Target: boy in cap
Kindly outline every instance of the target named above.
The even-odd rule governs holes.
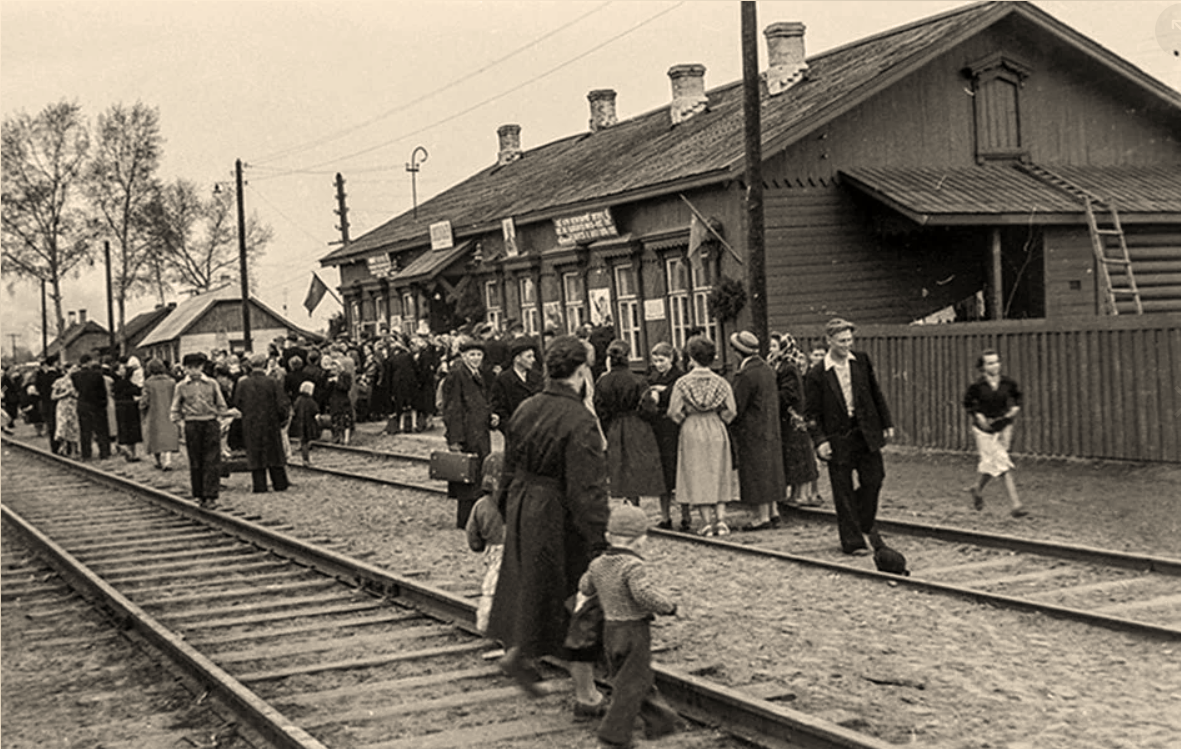
[[[189,353],[181,360],[187,376],[176,386],[169,416],[173,423],[183,424],[186,450],[189,463],[192,494],[202,507],[211,508],[215,506],[219,495],[221,471],[221,451],[219,419],[237,412],[228,408],[218,383],[203,373],[207,358],[202,353]]]
[[[636,715],[643,720],[646,738],[654,739],[674,733],[677,728],[677,714],[657,692],[651,668],[651,642],[650,623],[655,614],[674,615],[678,607],[658,590],[646,574],[645,562],[641,554],[647,539],[649,523],[644,511],[625,503],[611,509],[606,535],[610,547],[592,562],[580,580],[579,592],[587,597],[598,594],[604,613],[603,649],[606,656],[613,689],[611,703],[598,729],[599,742],[608,747],[629,747]]]

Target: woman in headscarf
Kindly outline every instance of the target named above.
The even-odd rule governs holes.
[[[541,696],[534,660],[547,654],[568,660],[575,685],[575,716],[590,717],[601,713],[604,699],[594,684],[593,664],[600,650],[572,651],[564,646],[570,615],[565,602],[577,593],[578,582],[594,555],[606,548],[605,533],[609,511],[605,483],[607,468],[596,420],[582,403],[582,393],[591,376],[585,346],[575,336],[556,337],[546,349],[547,382],[542,392],[525,400],[515,411],[506,430],[505,466],[496,500],[507,525],[502,564],[486,635],[502,641],[508,649],[500,667],[532,696]]]
[[[663,472],[652,469],[660,463],[660,452],[650,424],[640,416],[640,404],[648,385],[643,378],[631,372],[628,365],[630,346],[626,341],[618,339],[610,343],[606,351],[609,369],[595,384],[594,406],[607,440],[607,455],[611,496],[624,498],[635,506],[639,507],[641,496],[661,497],[665,492]]]
[[[136,445],[143,441],[138,400],[142,390],[133,380],[134,373],[127,360],[120,363],[115,370],[110,387],[110,395],[113,397],[116,423],[116,441],[118,448],[128,462],[137,462],[141,459],[136,454]]]
[[[809,357],[800,348],[792,335],[771,332],[769,363],[775,371],[779,397],[781,442],[785,480],[791,491],[786,501],[790,505],[815,506],[819,504],[817,497],[818,472],[815,460],[813,445],[804,421],[803,378],[809,365]]]
[[[348,445],[351,440],[352,431],[355,425],[352,402],[349,396],[352,385],[352,376],[342,368],[339,358],[325,358],[323,365],[329,375],[325,386],[328,390],[327,409],[331,419],[332,443]]]
[[[732,494],[732,475],[733,467],[729,434],[727,426],[736,416],[736,404],[730,384],[709,368],[716,356],[715,344],[704,336],[695,336],[686,343],[685,352],[693,364],[692,369],[674,383],[667,416],[680,425],[677,482],[677,498],[680,503],[697,507],[704,525],[697,532],[704,536],[727,535],[731,532],[725,521],[725,507]]]

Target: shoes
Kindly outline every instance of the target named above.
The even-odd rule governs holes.
[[[596,704],[588,704],[575,700],[573,710],[574,719],[579,722],[592,720],[600,718],[606,714],[607,708],[607,700],[603,698]]]
[[[804,507],[816,507],[823,506],[823,498],[818,494],[799,503],[799,506]]]
[[[658,523],[656,527],[663,530],[672,530],[672,520],[663,520]]]
[[[1012,517],[1017,518],[1024,517],[1028,515],[1028,511],[1023,508],[1013,508],[1010,513]]]
[[[745,532],[752,532],[772,529],[775,525],[770,521],[759,523],[750,523],[741,527],[741,530]]]
[[[539,685],[542,680],[541,676],[534,667],[521,662],[520,658],[509,659],[501,659],[499,666],[502,672],[507,676],[513,679],[520,688],[533,698],[539,698],[545,696],[545,692]]]
[[[717,536],[726,536],[730,535],[731,531],[728,525],[724,522],[719,522],[715,528],[715,532]]]
[[[868,548],[864,547],[860,547],[855,549],[843,552],[852,556],[856,556],[860,557],[869,556],[871,552]]]
[[[217,505],[217,498],[199,498],[199,506],[204,509],[215,509]]]
[[[770,525],[772,529],[778,529],[781,525],[781,517],[778,515],[771,517],[769,521]]]
[[[690,532],[692,528],[692,524],[690,520],[684,519],[680,522],[679,530],[686,533]]]
[[[982,493],[977,487],[973,486],[969,490],[973,498],[973,506],[976,511],[982,510],[984,506],[984,501]]]
[[[706,525],[697,531],[699,536],[707,537],[711,537],[715,536],[715,528],[711,525]]]

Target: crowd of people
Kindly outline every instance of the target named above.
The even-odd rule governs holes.
[[[483,476],[448,484],[471,549],[485,554],[488,567],[477,619],[480,630],[505,645],[500,667],[531,695],[543,695],[536,659],[553,655],[570,663],[576,719],[602,718],[597,735],[608,746],[628,745],[637,715],[652,738],[676,730],[676,719],[655,690],[650,667],[648,622],[653,614],[674,614],[677,606],[647,580],[642,554],[649,520],[639,508],[644,497],[659,503],[659,529],[674,529],[673,504],[680,505],[679,530],[707,536],[728,536],[727,507],[738,505],[750,520],[739,529],[754,532],[778,527],[786,506],[820,504],[818,461],[827,467],[841,552],[857,556],[889,551],[874,527],[885,473],[882,449],[894,435],[893,422],[868,353],[853,350],[855,324],[838,318],[826,324],[826,345],[805,353],[791,334],[771,333],[765,360],[757,336],[744,330],[728,337],[738,365],[728,379],[715,372],[718,344],[703,334],[692,335],[680,352],[664,341],[653,346],[646,375],[634,371],[631,347],[606,328],[582,327],[577,335],[530,337],[516,324],[502,334],[485,324],[435,338],[386,335],[358,346],[342,340],[315,347],[294,334],[270,345],[266,352],[240,357],[222,351],[187,354],[177,368],[154,358],[144,368],[134,356],[102,362],[88,356],[63,369],[52,356],[21,379],[4,372],[5,430],[18,413],[49,439],[53,451],[88,461],[97,442],[99,459],[140,460],[139,447],[164,471],[184,441],[194,497],[207,507],[217,501],[224,456],[241,449],[256,492],[288,489],[289,437],[299,440],[302,460],[309,462],[308,444],[328,428],[335,442],[348,443],[358,420],[384,420],[386,434],[424,431],[441,415],[448,450],[474,456]],[[969,387],[963,402],[980,455],[972,506],[983,509],[983,488],[993,477],[1003,477],[1014,518],[1027,514],[1016,492],[1008,450],[1023,397],[1015,380],[1002,375],[998,352],[987,349],[977,361],[981,377]],[[604,659],[614,679],[610,703],[596,687],[592,664]],[[583,627],[593,609],[600,621],[595,638],[574,637],[574,622]],[[492,453],[492,430],[503,432],[505,451]]]

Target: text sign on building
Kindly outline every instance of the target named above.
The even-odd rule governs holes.
[[[430,225],[429,229],[430,233],[432,250],[448,249],[453,247],[452,227],[449,221],[442,221]]]
[[[664,299],[644,300],[644,316],[645,320],[650,321],[665,320],[665,314]]]
[[[554,223],[559,245],[568,246],[604,238],[619,236],[609,209],[604,209],[573,216],[555,218]]]
[[[393,264],[390,256],[386,253],[382,253],[381,255],[367,258],[368,269],[371,275],[378,278],[389,278],[393,273]]]

